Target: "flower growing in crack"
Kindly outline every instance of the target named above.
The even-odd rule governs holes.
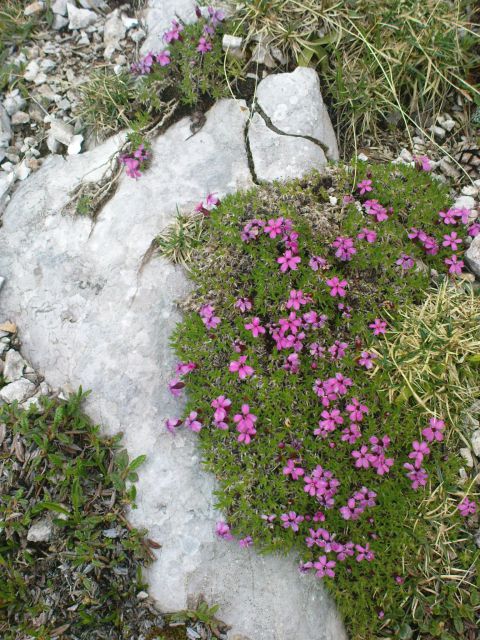
[[[184,387],[186,386],[184,382],[178,378],[174,379],[168,383],[168,388],[171,394],[175,397],[179,397]]]
[[[177,428],[182,424],[182,420],[174,418],[169,418],[165,420],[165,426],[168,431],[174,435]]]
[[[253,544],[253,540],[251,536],[247,536],[242,539],[239,540],[239,546],[242,548],[248,548],[252,546]]]

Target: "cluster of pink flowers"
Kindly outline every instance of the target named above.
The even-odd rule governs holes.
[[[339,236],[331,245],[336,249],[335,256],[342,261],[350,261],[357,252],[356,248],[354,246],[353,239],[349,237],[343,236]]]
[[[227,418],[231,405],[231,400],[225,397],[224,395],[220,395],[211,402],[211,407],[215,409],[214,416],[214,425],[218,428],[222,430],[227,430],[228,428]]]
[[[457,507],[460,513],[463,517],[467,517],[476,513],[477,509],[477,505],[475,501],[471,501],[465,496],[460,502]]]
[[[368,469],[371,467],[375,469],[378,475],[383,476],[389,472],[394,463],[394,459],[386,457],[386,452],[391,442],[390,437],[386,435],[379,438],[373,436],[369,438],[370,447],[363,445],[357,450],[353,450],[351,454],[355,461],[354,464],[357,469]]]
[[[299,532],[299,526],[304,520],[304,516],[300,515],[297,515],[295,511],[290,511],[290,512],[282,514],[280,518],[282,522],[282,527],[287,529],[290,528],[295,532]]]
[[[313,389],[316,394],[321,400],[323,407],[329,407],[331,403],[340,399],[340,398],[348,393],[348,389],[353,385],[353,381],[349,378],[344,377],[339,371],[334,376],[323,381],[319,379],[315,381]]]
[[[412,227],[408,233],[408,238],[421,244],[428,255],[436,255],[439,250],[439,246],[437,241],[434,237],[427,234],[423,230]]]
[[[324,469],[318,464],[309,476],[304,476],[304,491],[311,496],[315,496],[320,505],[328,509],[332,508],[335,502],[334,497],[337,492],[340,485],[340,481],[334,477],[332,472]]]
[[[236,414],[233,419],[236,424],[236,428],[239,434],[237,438],[238,442],[243,442],[248,445],[251,441],[251,438],[257,433],[254,425],[255,425],[258,417],[250,412],[250,408],[248,404],[243,404],[241,407],[241,413]]]
[[[376,222],[382,222],[388,220],[389,216],[386,208],[381,205],[377,199],[371,199],[364,202],[364,207],[367,214],[375,218]],[[389,212],[392,213],[391,209]]]
[[[219,325],[221,321],[219,317],[215,315],[215,310],[213,306],[208,304],[202,306],[199,312],[200,318],[201,316],[203,322],[207,329],[215,329]]]
[[[216,524],[215,531],[217,535],[224,540],[229,541],[234,540],[230,527],[226,522],[222,521],[218,521]],[[238,543],[241,548],[247,548],[253,546],[253,539],[251,536],[247,536],[238,540]]]
[[[372,507],[376,506],[376,500],[377,495],[376,492],[369,490],[363,486],[360,490],[355,492],[352,497],[348,499],[347,503],[348,504],[339,508],[340,513],[345,520],[357,520],[367,507]]]
[[[185,382],[181,379],[196,369],[197,365],[193,362],[181,362],[177,364],[174,378],[168,384],[169,391],[171,392],[174,397],[178,397],[185,386]]]
[[[406,474],[412,484],[412,489],[416,490],[420,487],[425,486],[428,478],[428,474],[422,466],[424,459],[430,455],[430,451],[429,444],[443,441],[444,437],[443,432],[446,423],[441,419],[432,416],[429,421],[429,426],[421,431],[426,441],[418,441],[416,440],[412,442],[412,449],[408,456],[413,463],[406,463],[403,465],[407,472]]]
[[[126,175],[137,180],[142,175],[141,173],[147,160],[150,158],[150,152],[146,150],[142,143],[137,149],[130,153],[126,154],[120,154],[118,158],[119,163],[125,166]]]
[[[154,69],[154,65],[158,64],[162,67],[168,66],[171,62],[170,57],[170,51],[167,49],[157,53],[150,51],[141,59],[137,62],[132,64],[130,68],[131,72],[136,75],[149,75]]]

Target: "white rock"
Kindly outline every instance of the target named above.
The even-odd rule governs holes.
[[[0,276],[0,290],[1,290],[6,281],[6,279],[4,277]]]
[[[476,429],[472,434],[471,439],[471,443],[474,454],[478,457],[480,457],[480,429]]]
[[[11,126],[9,117],[5,108],[0,104],[0,148],[4,148],[8,147],[12,136]]]
[[[412,163],[413,161],[413,157],[409,150],[405,148],[403,148],[400,153],[399,158],[403,161],[407,163]]]
[[[0,399],[9,404],[13,403],[15,400],[19,403],[24,401],[35,393],[36,388],[34,384],[24,378],[22,378],[4,386],[0,390]]]
[[[146,38],[146,33],[143,29],[139,28],[140,29],[135,29],[130,31],[128,35],[130,39],[134,42],[138,44],[139,43]]]
[[[28,165],[25,159],[16,166],[14,171],[15,175],[15,178],[20,181],[22,181],[26,179],[30,174],[31,173],[31,169]]]
[[[16,89],[7,93],[3,104],[8,115],[12,116],[20,110],[26,105],[26,101],[21,95],[18,89]]]
[[[33,81],[37,86],[42,84],[46,82],[47,81],[47,77],[45,72],[41,71],[36,76]]]
[[[120,49],[120,42],[124,37],[126,32],[126,28],[121,18],[120,19],[118,8],[109,14],[104,26],[104,43],[105,47],[104,56],[106,59],[110,59],[114,51]]]
[[[7,382],[13,382],[22,378],[24,371],[28,365],[19,352],[13,349],[12,349],[7,352],[5,359],[4,377]]]
[[[52,25],[53,29],[58,30],[60,30],[67,26],[69,22],[68,18],[62,16],[57,14],[55,14],[54,19]]]
[[[104,10],[108,9],[108,3],[103,0],[78,0],[79,4],[86,9],[99,9]]]
[[[60,144],[51,133],[47,136],[46,144],[47,142],[47,147],[52,154],[57,154],[59,153],[61,149],[61,145]]]
[[[34,82],[36,78],[40,71],[39,63],[34,59],[28,63],[25,69],[24,74],[24,79],[30,82]]]
[[[46,517],[39,520],[33,523],[30,527],[27,534],[27,540],[30,542],[48,542],[51,538],[53,531],[53,524],[50,518]]]
[[[298,137],[287,135],[280,135],[271,130],[259,114],[255,113],[251,120],[248,131],[248,136],[251,153],[256,176],[260,181],[271,181],[275,179],[285,180],[302,175],[314,169],[320,169],[327,164],[327,159],[322,149],[315,143],[302,137]]]
[[[86,9],[80,9],[76,8],[73,4],[67,2],[67,10],[69,21],[68,29],[72,30],[76,30],[83,29],[89,26],[94,24],[98,18],[97,14],[93,11]]]
[[[472,453],[468,447],[458,449],[461,456],[464,460],[468,468],[473,468],[474,464]]]
[[[90,40],[87,33],[85,31],[81,31],[81,36],[78,41],[78,44],[82,46],[86,46],[90,44]]]
[[[70,144],[72,140],[74,135],[74,131],[73,126],[62,121],[57,119],[52,120],[50,128],[50,133],[53,138],[66,146]]]
[[[239,58],[243,58],[243,53],[242,48],[243,38],[235,36],[228,34],[224,34],[222,40],[222,47],[223,51],[227,52]]]
[[[129,30],[133,28],[138,26],[139,22],[136,18],[132,18],[128,16],[124,13],[121,14],[121,19],[124,26],[126,30]]]
[[[452,119],[445,119],[442,124],[442,128],[449,132],[453,130],[453,129],[456,125],[455,121]]]
[[[365,153],[362,152],[358,154],[357,157],[358,160],[363,162],[367,162],[369,158],[368,157]]]
[[[475,205],[475,200],[472,196],[466,195],[461,195],[455,200],[454,204],[454,208],[459,208],[474,209]]]
[[[468,266],[478,279],[480,276],[480,235],[477,235],[472,241],[469,247],[464,255],[465,261]]]
[[[81,149],[82,143],[84,139],[83,135],[79,134],[73,136],[71,141],[69,145],[68,144],[67,154],[70,155],[75,155],[80,153]]]
[[[477,186],[473,185],[467,185],[462,188],[461,192],[463,195],[475,197],[477,194],[478,196],[479,189]]]
[[[257,88],[257,103],[270,119],[273,125],[285,133],[313,138],[323,144],[328,150],[328,159],[337,160],[339,156],[336,138],[327,110],[322,98],[318,76],[314,69],[305,67],[298,67],[291,73],[287,73],[271,75],[262,80]]]
[[[445,137],[446,133],[444,129],[442,127],[438,126],[435,125],[430,128],[430,130],[434,136],[435,136],[442,139],[443,138]]]
[[[52,60],[49,58],[45,58],[41,60],[40,65],[40,69],[48,73],[50,71],[56,67],[56,63]]]
[[[18,111],[13,114],[13,115],[11,119],[11,122],[14,126],[28,123],[30,120],[30,115],[27,113],[22,111]]]
[[[43,12],[45,8],[45,4],[43,0],[38,0],[36,1],[31,3],[25,7],[24,11],[24,15],[28,17],[29,16],[37,14]]]
[[[66,16],[67,12],[67,0],[54,0],[54,1],[51,6],[51,8],[52,12],[58,15],[62,16]]]

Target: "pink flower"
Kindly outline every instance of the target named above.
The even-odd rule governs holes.
[[[141,177],[141,173],[139,169],[141,163],[136,159],[128,156],[124,158],[123,163],[124,163],[127,176],[132,178],[137,179]]]
[[[210,18],[210,19],[214,27],[215,27],[221,22],[225,19],[225,13],[221,10],[217,10],[215,9],[211,6],[208,7],[208,11]]]
[[[414,267],[414,261],[412,257],[404,253],[402,253],[400,257],[395,263],[401,267],[403,271],[406,271]]]
[[[340,341],[336,340],[332,346],[328,348],[328,352],[329,352],[333,361],[342,359],[345,355],[348,344]]]
[[[198,414],[196,411],[192,411],[189,415],[185,420],[185,426],[193,431],[198,433],[202,428],[202,426],[203,426],[201,422],[197,420]]]
[[[253,544],[253,540],[251,536],[247,536],[244,538],[239,540],[239,546],[242,548],[248,548],[252,546]]]
[[[371,328],[372,329],[375,336],[383,334],[387,333],[386,332],[387,323],[384,321],[378,318],[376,318],[373,323],[369,324],[369,328]]]
[[[246,364],[247,356],[240,356],[240,358],[236,361],[231,362],[229,366],[229,372],[238,372],[239,379],[243,380],[247,377],[253,375],[254,369],[250,366]]]
[[[461,238],[459,238],[457,233],[453,231],[449,234],[443,235],[444,241],[442,242],[442,246],[446,247],[450,247],[452,251],[456,251],[461,243],[463,242]]]
[[[305,472],[303,468],[295,466],[298,461],[296,460],[289,459],[286,466],[283,469],[283,475],[291,475],[292,480],[298,480],[299,477],[303,476]]]
[[[357,252],[354,246],[352,238],[343,236],[339,236],[332,244],[333,247],[337,249],[335,256],[344,261],[350,261],[355,253]]]
[[[257,420],[257,416],[251,413],[250,410],[249,405],[243,404],[241,408],[241,413],[235,415],[233,419],[237,426],[237,430],[240,434],[237,439],[240,442],[244,442],[248,445],[251,441],[251,437],[257,433],[254,425]]]
[[[162,67],[167,66],[171,63],[170,56],[170,52],[169,50],[165,50],[156,55],[156,60]]]
[[[304,294],[302,290],[291,290],[289,295],[289,299],[286,304],[287,308],[292,308],[296,310],[299,310],[301,306],[305,305],[313,301],[310,295]]]
[[[240,309],[241,313],[242,312],[248,311],[252,309],[252,304],[249,298],[240,298],[235,301],[234,307]]]
[[[468,235],[472,237],[475,237],[480,234],[480,223],[474,223],[468,227]]]
[[[282,527],[286,528],[286,529],[290,528],[297,533],[299,529],[299,524],[304,521],[304,516],[298,515],[293,511],[283,514],[279,517],[282,521]]]
[[[358,357],[358,364],[364,367],[368,370],[372,369],[374,366],[374,361],[378,356],[374,353],[369,352],[365,351],[362,351],[360,357],[359,359]]]
[[[357,238],[360,240],[365,240],[369,243],[373,243],[377,240],[377,235],[376,231],[366,228],[362,228],[362,230],[357,234]]]
[[[410,452],[408,457],[411,459],[414,459],[415,468],[418,469],[420,468],[425,457],[430,454],[430,450],[427,443],[423,441],[419,442],[417,441],[413,441],[412,446],[412,452]]]
[[[367,542],[364,547],[358,544],[355,545],[355,549],[358,554],[356,557],[356,561],[359,562],[365,560],[371,562],[374,558],[374,552],[370,550],[369,544]]]
[[[163,38],[167,44],[175,40],[179,40],[181,38],[180,33],[185,28],[175,20],[172,21],[172,29],[164,33]]]
[[[252,333],[253,337],[257,337],[262,334],[265,334],[266,330],[262,325],[261,327],[261,322],[259,318],[258,317],[254,317],[251,322],[244,325],[246,330],[250,330]]]
[[[297,270],[297,266],[301,261],[301,257],[293,255],[292,251],[287,250],[284,255],[278,258],[276,262],[280,264],[280,271],[284,273],[289,270]]]
[[[315,575],[319,578],[322,578],[326,576],[333,578],[335,577],[334,567],[336,566],[336,562],[332,560],[328,560],[327,556],[324,555],[319,557],[318,561],[313,564],[316,571]]]
[[[389,472],[394,463],[394,458],[386,458],[383,452],[376,454],[369,454],[369,459],[372,465],[376,470],[377,474],[382,476]]]
[[[287,362],[283,365],[283,369],[290,372],[292,374],[297,374],[300,369],[300,360],[298,355],[298,353],[290,354],[287,358]]]
[[[204,54],[212,50],[212,43],[203,36],[199,38],[198,45],[197,44],[196,50],[203,54]]]
[[[427,156],[423,155],[424,156],[415,156],[414,154],[413,158],[415,162],[415,165],[418,170],[427,172],[431,171],[432,167],[430,160]]]
[[[335,298],[337,295],[341,297],[345,297],[346,293],[346,288],[348,285],[347,281],[343,280],[339,280],[339,279],[336,275],[332,278],[325,281],[330,288],[330,295]]]
[[[319,269],[324,270],[328,269],[329,267],[328,263],[326,259],[320,256],[314,256],[310,259],[309,263],[309,267],[314,271],[318,271]]]
[[[444,260],[445,264],[449,266],[448,273],[455,274],[461,274],[464,266],[464,261],[458,259],[458,257],[453,253],[451,257]]]
[[[365,201],[364,206],[367,214],[375,217],[376,222],[382,222],[388,219],[387,211],[376,199],[373,199]]]
[[[467,208],[463,207],[465,208],[455,208],[451,209],[451,211],[455,216],[461,220],[462,224],[466,225],[468,222],[471,214],[471,210]]]
[[[346,194],[348,195],[344,195],[342,199],[342,203],[345,205],[352,204],[355,202],[355,198],[350,194]]]
[[[447,225],[456,225],[457,221],[455,214],[454,216],[454,211],[451,209],[446,212],[441,211],[439,214],[440,221]]]
[[[185,383],[176,377],[175,379],[174,379],[168,383],[168,387],[171,394],[175,397],[179,397],[183,388],[185,387]]]
[[[370,459],[368,450],[368,446],[362,445],[360,450],[355,450],[351,452],[352,457],[355,458],[355,468],[364,468],[366,469],[370,467]]]
[[[365,179],[356,185],[361,195],[366,194],[364,193],[368,192],[372,191],[372,180],[368,179]]]
[[[220,204],[220,200],[217,196],[216,193],[208,193],[206,197],[205,198],[205,207],[210,210],[216,207]]]
[[[218,536],[225,540],[229,541],[233,540],[233,537],[230,531],[230,528],[228,524],[223,521],[217,521],[215,531]]]
[[[458,505],[458,509],[460,513],[463,517],[467,517],[476,513],[477,509],[477,505],[476,505],[475,501],[471,501],[465,496]]]
[[[185,362],[179,362],[176,367],[176,374],[179,375],[186,375],[195,370],[197,366],[196,363],[190,361],[190,362],[183,363]]]
[[[342,441],[346,441],[350,444],[354,444],[362,435],[360,430],[357,424],[351,423],[348,428],[343,429],[341,439]]]
[[[437,441],[441,442],[444,438],[443,433],[442,433],[445,427],[445,423],[443,420],[432,417],[429,421],[430,426],[422,430],[422,434],[428,442],[432,442]]]
[[[201,307],[199,313],[205,326],[210,329],[216,328],[221,321],[220,318],[214,315],[214,306],[208,304]]]
[[[283,231],[283,225],[284,221],[283,217],[276,219],[270,219],[264,228],[264,232],[271,238],[273,239],[279,235],[282,235]]]
[[[413,490],[417,490],[421,486],[425,486],[428,478],[428,475],[424,468],[416,469],[411,463],[405,463],[403,466],[409,473],[406,474],[411,481]]]
[[[231,406],[231,400],[227,398],[222,394],[215,399],[211,402],[211,406],[215,409],[214,416],[215,422],[223,422],[227,416],[229,410]]]
[[[364,414],[368,414],[369,410],[367,406],[360,403],[356,397],[352,397],[349,404],[347,404],[346,409],[349,413],[349,417],[352,422],[360,422],[363,420]]]
[[[169,418],[165,420],[165,426],[168,431],[173,434],[175,434],[175,429],[179,427],[182,423],[182,421],[178,419],[175,419]]]

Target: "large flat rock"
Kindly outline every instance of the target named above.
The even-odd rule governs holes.
[[[123,139],[117,136],[91,152],[66,159],[54,155],[19,187],[6,209],[1,230],[0,274],[7,279],[0,293],[0,317],[18,323],[25,355],[53,387],[93,389],[86,410],[109,433],[124,431],[124,441],[132,457],[146,453],[149,461],[139,470],[138,507],[130,516],[135,524],[149,529],[149,536],[162,544],[155,563],[146,571],[152,593],[164,611],[186,608],[188,596],[203,593],[210,603],[220,603],[219,616],[232,626],[229,638],[245,637],[255,640],[341,640],[346,636],[331,602],[318,581],[298,573],[294,557],[260,557],[252,550],[243,550],[234,542],[227,543],[215,537],[214,479],[201,470],[194,434],[180,433],[173,437],[164,429],[164,418],[179,415],[183,407],[166,390],[175,364],[168,339],[179,318],[175,303],[190,287],[182,270],[155,258],[140,272],[140,265],[153,237],[173,219],[177,209],[188,212],[209,190],[221,195],[252,186],[244,141],[248,111],[242,102],[224,99],[210,110],[204,128],[191,138],[188,118],[173,126],[154,142],[152,168],[137,182],[124,176],[114,197],[103,209],[94,227],[87,218],[69,217],[61,213],[69,192],[81,179],[96,179]]]

